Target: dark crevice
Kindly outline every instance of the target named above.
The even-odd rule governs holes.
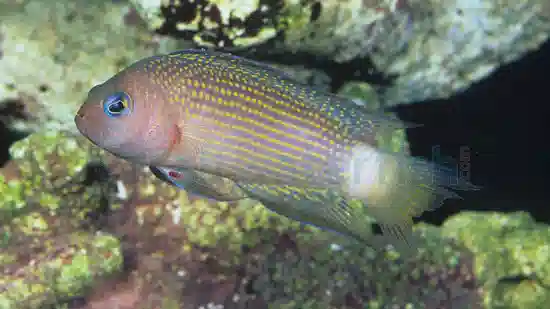
[[[339,63],[325,56],[314,55],[307,52],[294,52],[290,57],[288,53],[277,52],[277,49],[262,47],[257,52],[254,48],[244,51],[230,51],[240,56],[252,58],[258,61],[263,61],[276,63],[291,66],[301,66],[307,69],[317,69],[326,73],[331,79],[330,89],[334,92],[341,88],[346,83],[352,81],[363,81],[378,86],[389,86],[393,80],[394,76],[386,76],[381,72],[377,71],[373,63],[368,57],[358,58],[350,61]]]
[[[544,280],[535,274],[527,275],[529,274],[520,274],[513,276],[509,276],[503,277],[498,280],[498,283],[514,285],[518,285],[525,281],[531,282],[536,284],[544,288],[545,289],[549,289],[550,287],[547,283],[546,285],[545,280]]]
[[[498,280],[501,283],[505,283],[518,284],[524,281],[528,281],[535,280],[536,282],[537,278],[536,277],[523,275],[524,274],[520,274],[513,276],[509,276],[503,277]]]
[[[429,222],[439,224],[450,215],[465,210],[481,210],[507,212],[516,211],[527,211],[538,221],[550,223],[550,198],[547,193],[550,174],[548,133],[550,129],[546,115],[548,101],[547,70],[550,66],[550,40],[540,50],[531,53],[515,62],[500,68],[489,77],[475,84],[466,91],[445,100],[434,100],[396,107],[396,111],[402,119],[424,125],[407,131],[413,155],[434,159],[451,158],[469,169],[470,181],[483,187],[482,191],[461,193],[465,199],[447,202],[444,207],[432,212],[425,213],[421,218]],[[440,154],[435,158],[436,149]]]
[[[91,224],[91,226],[100,227],[107,226],[109,217],[112,212],[111,206],[112,198],[117,192],[116,184],[114,183],[113,178],[107,166],[101,162],[89,162],[84,169],[82,184],[85,186],[98,186],[101,190],[97,203],[97,207],[88,213],[87,214],[87,222]]]
[[[112,176],[111,175],[108,168],[104,163],[98,161],[96,162],[89,162],[86,166],[84,170],[84,174],[83,185],[88,186],[100,183],[104,183],[110,180]]]
[[[28,116],[25,112],[25,108],[23,102],[18,100],[7,100],[0,103],[0,167],[4,166],[10,158],[9,151],[10,146],[15,142],[22,139],[28,135],[28,133],[22,132],[12,129],[12,124],[16,121],[28,120]]]

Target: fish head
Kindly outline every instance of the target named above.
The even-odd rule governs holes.
[[[177,115],[171,112],[164,95],[162,85],[153,82],[155,77],[138,62],[101,84],[97,85],[90,90],[86,99],[75,116],[75,122],[78,130],[94,144],[117,156],[139,164],[153,164],[169,153],[178,137]]]

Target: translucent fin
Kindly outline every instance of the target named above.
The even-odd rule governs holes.
[[[441,206],[446,199],[455,198],[461,198],[458,194],[448,189],[461,190],[476,190],[480,188],[459,177],[457,171],[451,168],[446,168],[424,160],[407,156],[399,153],[387,153],[381,152],[365,145],[356,146],[350,167],[351,175],[348,192],[350,197],[361,199],[368,205],[367,211],[379,224],[383,234],[387,241],[401,250],[415,248],[415,242],[412,236],[412,230],[413,218],[419,216],[425,211],[432,210]]]
[[[349,204],[346,199],[336,193],[332,190],[324,189],[310,189],[286,186],[243,184],[238,185],[245,190],[250,197],[259,201],[266,207],[272,211],[284,216],[302,223],[311,225],[321,229],[333,232],[349,237],[373,247],[380,247],[380,240],[374,235],[371,223],[361,210],[362,206],[354,207]]]
[[[334,120],[349,134],[351,139],[363,142],[369,144],[374,144],[377,136],[382,133],[388,135],[397,130],[403,130],[412,128],[421,127],[422,125],[410,122],[403,121],[396,116],[384,111],[371,111],[349,98],[334,94],[311,90],[311,94],[306,102],[311,107],[330,117]]]
[[[182,174],[177,177],[173,177],[170,175],[171,169],[162,168],[153,166],[149,166],[150,171],[158,178],[163,181],[167,183],[177,187],[183,190],[185,190],[188,183],[188,179],[193,176],[188,174],[188,172],[183,170],[177,172]]]
[[[160,179],[190,193],[199,197],[208,198],[217,201],[233,201],[247,198],[247,196],[232,180],[222,177],[198,171],[182,168],[172,168],[149,166],[151,172]]]
[[[404,129],[421,127],[424,125],[420,124],[414,123],[401,120],[390,112],[385,110],[379,110],[373,111],[366,108],[365,106],[357,104],[354,100],[337,94],[329,93],[324,93],[323,95],[330,103],[330,105],[337,109],[333,111],[340,114],[344,113],[347,117],[344,117],[344,119],[349,117],[347,124],[353,125],[364,124],[373,128],[382,129]],[[361,121],[357,123],[357,119],[361,119]]]
[[[265,72],[269,74],[271,78],[275,78],[279,80],[286,80],[290,82],[298,84],[305,85],[287,73],[283,70],[268,64],[252,60],[251,59],[237,56],[230,53],[214,52],[222,59],[226,61],[230,65],[238,65],[240,70],[248,70],[249,73],[256,73],[261,71]]]

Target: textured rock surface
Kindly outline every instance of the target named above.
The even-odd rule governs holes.
[[[489,213],[489,214],[464,212],[444,222],[443,235],[456,239],[475,254],[475,273],[487,293],[484,302],[487,308],[517,309],[522,308],[544,308],[543,304],[548,304],[550,300],[550,229],[547,225],[536,223],[528,214],[519,212],[511,214]]]
[[[427,99],[444,98],[464,89],[489,74],[497,67],[513,60],[535,48],[548,38],[550,27],[547,0],[514,1],[510,0],[490,1],[429,0],[313,1],[278,0],[192,1],[131,0],[151,28],[165,34],[186,38],[200,45],[239,48],[259,47],[259,52],[275,48],[287,52],[300,51],[329,57],[337,62],[347,61],[360,57],[367,57],[373,64],[372,69],[389,77],[395,77],[391,86],[380,90],[383,94],[381,98],[385,105],[408,103]]]
[[[366,56],[373,65],[372,69],[394,79],[388,87],[377,87],[382,105],[413,102],[429,98],[445,97],[463,89],[501,65],[538,46],[550,33],[548,8],[533,0],[523,2],[511,1],[407,1],[262,1],[180,1],[178,8],[174,2],[146,1],[132,1],[147,24],[140,19],[125,1],[93,1],[47,2],[35,0],[3,1],[0,5],[0,109],[12,104],[22,106],[27,117],[35,121],[13,123],[15,127],[35,129],[44,125],[49,129],[74,130],[72,115],[86,93],[93,85],[102,82],[131,62],[151,54],[188,47],[192,44],[220,46],[233,42],[234,47],[248,48],[258,45],[256,53],[304,51],[319,55],[327,55],[338,62]],[[153,35],[147,28],[162,32],[190,39],[179,42]]]
[[[425,241],[424,248],[419,256],[405,263],[394,251],[377,252],[344,238],[304,226],[268,211],[258,203],[248,200],[237,203],[208,203],[204,200],[190,199],[186,194],[156,179],[152,174],[99,151],[83,138],[59,133],[35,134],[13,145],[11,151],[14,159],[1,172],[0,191],[6,201],[0,209],[2,223],[2,273],[0,280],[1,300],[18,308],[41,308],[53,302],[67,305],[78,298],[86,308],[112,308],[120,305],[129,308],[197,308],[222,304],[226,308],[250,307],[259,308],[315,308],[331,306],[335,308],[385,308],[390,305],[439,304],[447,308],[460,301],[468,307],[474,308],[479,299],[476,280],[472,275],[471,259],[467,252],[441,238],[436,227],[418,227]],[[31,284],[35,288],[32,293],[21,296],[21,290]],[[13,286],[14,278],[27,285]],[[59,262],[69,270],[60,270]]]
[[[93,214],[101,204],[101,192],[92,187],[84,187],[84,183],[88,182],[84,169],[89,157],[88,149],[77,144],[74,139],[62,138],[56,133],[27,138],[15,144],[11,149],[13,160],[9,165],[3,168],[0,177],[0,232],[2,236],[0,260],[0,308],[41,308],[83,294],[96,279],[121,271],[123,258],[118,240],[109,235],[97,233],[85,227],[89,222],[89,216]]]
[[[190,47],[190,43],[179,42],[166,38],[161,38],[149,32],[142,22],[125,1],[77,1],[49,2],[34,0],[23,1],[0,1],[0,80],[0,110],[16,107],[23,110],[22,115],[26,121],[11,122],[7,119],[0,119],[16,129],[31,129],[64,130],[75,132],[73,117],[91,87],[106,80],[129,64],[149,55]],[[322,71],[282,66],[299,80],[326,87],[330,80]]]
[[[346,61],[362,54],[384,39],[383,22],[389,19],[406,20],[406,15],[396,18],[402,8],[402,1],[388,0],[354,1],[350,0],[338,1],[311,1],[277,0],[191,1],[131,0],[140,14],[147,21],[150,28],[159,32],[191,40],[200,45],[218,47],[247,48],[274,41],[282,43],[279,47],[288,50],[298,50],[329,55],[339,61]]]
[[[182,0],[180,9],[159,11],[159,1],[133,1],[150,28],[189,39],[185,43],[153,36],[125,1],[0,1],[0,110],[11,104],[22,105],[29,120],[11,125],[40,130],[11,147],[12,161],[0,171],[0,308],[130,308],[347,308],[445,308],[532,309],[549,302],[549,229],[523,214],[461,214],[447,221],[442,229],[421,225],[416,228],[425,242],[421,255],[405,263],[393,252],[376,252],[330,233],[303,226],[272,213],[251,200],[235,203],[210,203],[192,198],[153,177],[149,172],[105,154],[80,137],[58,131],[74,131],[72,116],[91,86],[106,79],[132,61],[154,53],[189,46],[191,41],[210,46],[257,47],[256,52],[263,53],[262,46],[285,51],[304,51],[332,57],[337,63],[366,55],[381,72],[396,76],[393,84],[376,95],[376,87],[365,82],[347,83],[340,92],[365,103],[368,108],[448,95],[462,89],[500,65],[537,46],[547,35],[550,5],[535,1],[375,1],[211,1],[201,7]],[[302,81],[328,88],[329,78],[320,71],[279,65]],[[407,150],[403,132],[383,138],[386,148]]]
[[[57,2],[51,1],[25,0],[23,1],[0,1],[0,36],[1,40],[0,65],[0,108],[10,102],[18,102],[23,105],[27,115],[35,120],[34,123],[49,129],[60,129],[75,130],[73,118],[77,108],[91,87],[107,79],[131,62],[164,49],[170,50],[174,48],[167,39],[157,42],[145,28],[138,25],[130,27],[125,17],[129,11],[128,5],[117,1],[83,0]],[[27,129],[32,122],[22,123],[14,123],[16,127]]]
[[[84,233],[65,234],[56,236],[50,235],[61,225],[52,218],[48,218],[50,222],[46,223],[44,218],[36,213],[19,218],[3,229],[11,229],[9,238],[17,237],[17,243],[12,239],[6,239],[9,245],[7,250],[3,249],[0,255],[2,275],[0,279],[0,308],[43,308],[49,305],[56,305],[70,298],[84,294],[92,285],[97,278],[120,270],[122,266],[122,257],[118,240],[110,236],[104,235],[91,235]],[[51,228],[49,224],[57,224],[56,228]],[[22,228],[29,229],[25,231],[18,230]],[[45,226],[36,226],[43,223]]]
[[[415,0],[410,2],[412,26],[410,38],[407,43],[407,47],[394,53],[387,53],[388,49],[382,48],[376,50],[370,55],[377,69],[387,74],[397,76],[392,86],[384,90],[383,100],[386,104],[409,103],[421,100],[443,98],[465,89],[475,82],[485,77],[498,67],[517,59],[524,54],[536,48],[549,37],[550,23],[545,7],[547,0],[515,1],[511,0],[489,1],[432,0],[428,1]]]

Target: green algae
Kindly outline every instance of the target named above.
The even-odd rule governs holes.
[[[182,212],[182,218],[187,218],[182,221],[185,225],[190,236],[190,241],[201,245],[212,246],[219,246],[220,243],[234,252],[240,252],[242,246],[254,247],[273,236],[271,233],[261,233],[260,230],[274,230],[280,233],[287,231],[295,230],[299,224],[285,217],[276,214],[268,210],[259,203],[250,199],[230,206],[225,203],[212,203],[208,204],[200,200],[191,205],[186,211]]]
[[[82,294],[89,287],[94,278],[104,276],[120,269],[122,265],[122,256],[117,239],[107,235],[94,235],[79,233],[68,236],[46,241],[40,250],[34,247],[32,259],[28,264],[15,267],[17,258],[12,256],[9,259],[12,263],[2,265],[3,274],[0,278],[0,308],[42,308],[47,304],[54,304],[58,301]],[[27,254],[23,246],[14,256]],[[5,255],[0,255],[3,262],[9,260]]]
[[[550,237],[550,228],[546,225],[535,222],[529,214],[522,212],[508,214],[463,212],[445,221],[443,228],[443,235],[456,239],[475,254],[475,272],[487,292],[484,304],[489,308],[540,308],[541,304],[546,303],[550,296]]]
[[[11,151],[20,176],[0,186],[6,193],[10,184],[17,183],[21,191],[14,190],[12,199],[20,202],[22,211],[14,214],[7,229],[2,230],[8,237],[6,253],[0,256],[10,275],[2,277],[5,282],[11,282],[9,298],[18,304],[24,301],[36,307],[55,301],[62,305],[64,298],[100,288],[98,277],[119,272],[121,248],[128,248],[137,255],[136,284],[144,289],[138,296],[146,309],[150,297],[167,304],[184,304],[194,307],[234,303],[234,298],[252,302],[246,293],[252,293],[274,308],[316,308],[330,304],[341,309],[347,298],[356,298],[373,308],[403,303],[420,304],[433,300],[435,295],[448,295],[447,283],[462,286],[476,281],[469,273],[462,249],[453,246],[440,237],[436,228],[419,227],[418,231],[426,243],[416,259],[405,263],[394,250],[377,251],[338,235],[300,224],[270,211],[254,200],[244,200],[237,203],[218,203],[191,197],[186,193],[157,179],[149,172],[96,149],[83,138],[63,133],[35,133],[14,145]],[[84,185],[83,176],[87,164],[100,160],[110,172],[108,183],[117,184],[109,199],[112,223],[99,226],[113,236],[101,236],[81,230],[83,219],[99,205],[100,184]],[[248,292],[237,290],[226,299],[215,298],[217,291],[225,291],[236,282],[249,282]],[[200,303],[192,296],[180,296],[203,290],[205,282],[211,285],[212,296],[205,296],[208,303]],[[113,254],[113,264],[100,264],[104,259],[95,257],[108,251]],[[31,261],[21,260],[21,254],[29,250],[37,253]],[[101,237],[108,237],[108,244],[101,244]],[[44,282],[60,282],[50,288]],[[51,269],[46,274],[34,269]],[[466,294],[471,295],[471,288],[465,286]],[[113,248],[95,251],[87,248],[105,248]],[[16,280],[11,274],[24,274]],[[44,190],[30,190],[38,186]],[[22,249],[18,254],[13,248]]]
[[[541,286],[538,282],[529,279],[518,282],[499,282],[492,288],[489,308],[494,309],[516,309],[543,308],[544,304],[548,304],[550,301],[550,294],[549,289]]]
[[[67,185],[70,181],[70,177],[79,174],[87,163],[91,153],[88,149],[79,148],[75,141],[67,135],[54,132],[37,135],[32,135],[14,144],[10,149],[11,158],[17,163],[19,178],[8,181],[0,182],[0,192],[4,193],[3,198],[5,202],[0,209],[4,211],[15,211],[31,204],[50,211],[57,211],[61,206],[67,204],[61,197],[70,193]]]
[[[107,235],[95,235],[82,229],[84,218],[98,206],[98,196],[82,189],[77,196],[72,191],[75,186],[82,187],[73,178],[81,174],[91,155],[89,149],[77,144],[74,138],[67,134],[50,132],[42,134],[34,134],[14,144],[10,149],[12,165],[17,168],[17,176],[0,182],[0,190],[3,194],[0,205],[1,233],[6,236],[3,242],[3,249],[0,255],[2,274],[0,278],[0,306],[23,308],[41,308],[45,305],[54,301],[80,295],[90,286],[94,279],[120,270],[122,257],[117,239]]]
[[[125,18],[129,11],[129,5],[123,2],[87,1],[82,0],[57,2],[34,0],[0,2],[0,18],[2,22],[0,33],[2,40],[0,62],[0,108],[6,102],[20,102],[30,119],[14,123],[15,128],[20,130],[61,129],[76,132],[73,117],[89,89],[95,85],[104,81],[132,62],[161,51],[174,49],[176,45],[164,40],[157,44],[146,28],[141,25],[127,25]]]
[[[265,259],[266,266],[254,281],[254,286],[264,298],[269,301],[271,308],[336,308],[347,299],[361,300],[363,308],[391,308],[395,306],[402,308],[423,308],[429,304],[436,306],[456,302],[447,295],[460,294],[471,297],[461,308],[475,308],[477,294],[463,285],[468,285],[468,273],[463,271],[468,262],[468,254],[440,237],[439,229],[421,224],[415,230],[423,236],[421,253],[405,263],[394,250],[377,252],[360,244],[349,245],[342,249],[336,250],[325,241],[311,241],[307,243],[299,243],[297,251],[292,250],[274,251],[268,254]]]

